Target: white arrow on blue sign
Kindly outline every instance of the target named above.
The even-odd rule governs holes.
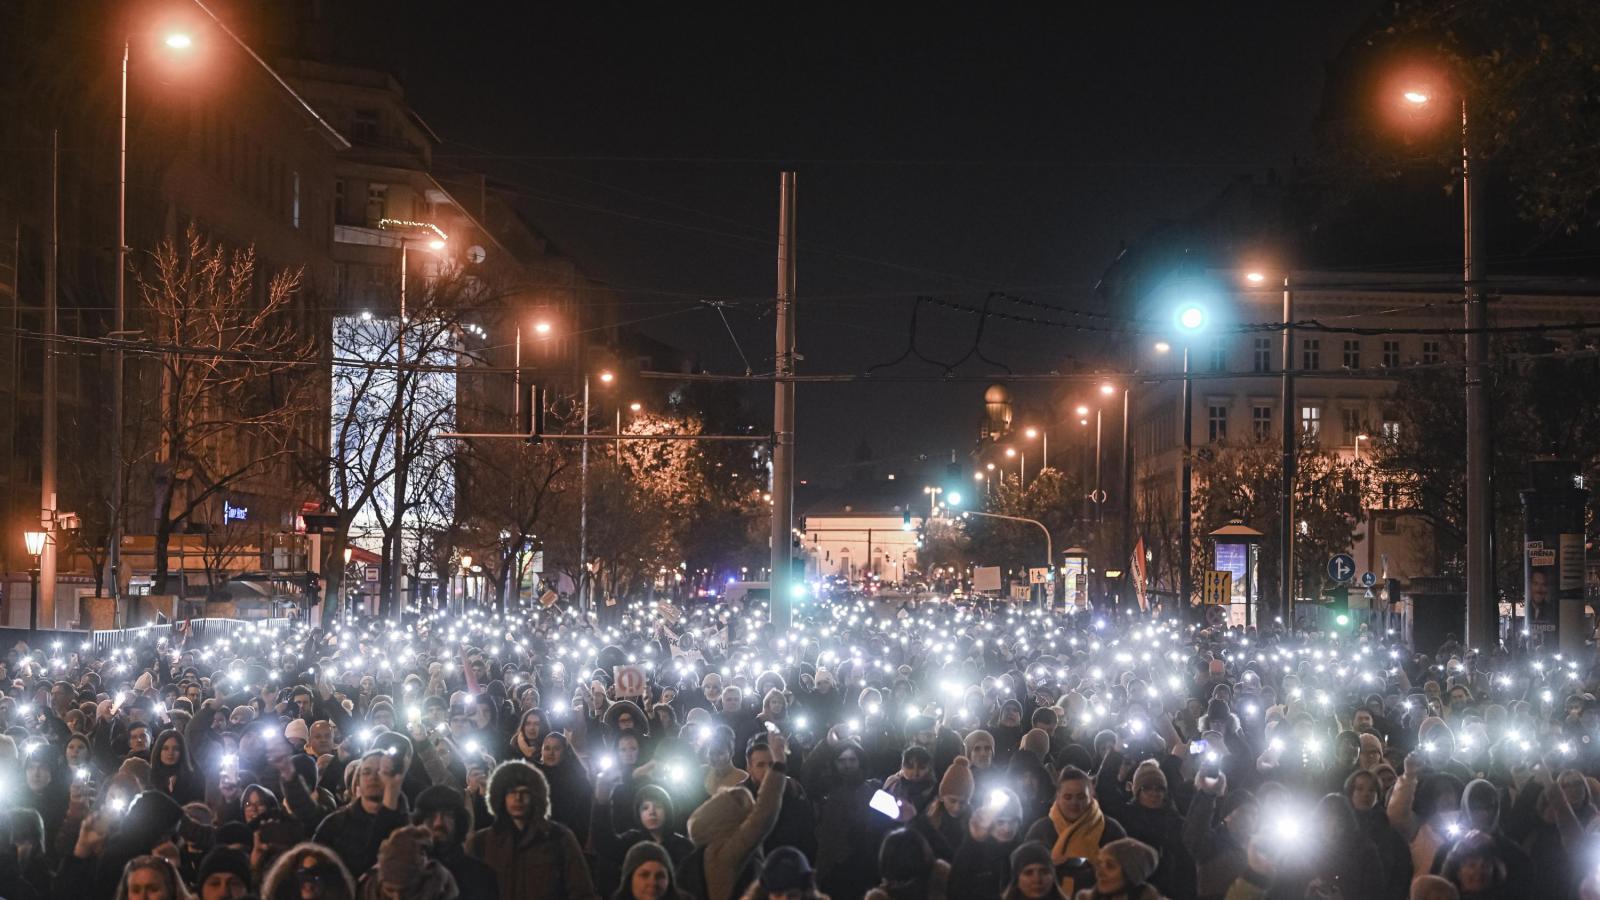
[[[1339,584],[1349,583],[1355,575],[1356,570],[1353,558],[1350,554],[1341,553],[1330,557],[1327,566],[1327,571],[1331,580]]]

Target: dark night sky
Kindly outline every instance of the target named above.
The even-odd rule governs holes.
[[[1120,245],[1163,218],[1184,215],[1235,176],[1281,166],[1308,147],[1324,66],[1376,4],[1342,1],[1049,5],[1049,12],[974,5],[947,13],[907,5],[907,13],[807,10],[779,19],[772,5],[566,4],[532,11],[507,5],[410,4],[390,19],[389,55],[418,111],[449,142],[439,161],[481,167],[520,188],[529,217],[594,275],[623,289],[622,321],[657,316],[642,329],[696,352],[713,372],[744,368],[714,313],[691,302],[695,297],[751,300],[729,314],[757,372],[771,370],[772,322],[758,301],[774,291],[777,173],[787,162],[799,170],[799,342],[804,372],[858,372],[904,348],[912,296],[921,293],[972,299],[999,288],[1056,303],[1096,308],[1091,288]],[[975,436],[982,383],[802,387],[799,414],[801,476],[834,478],[864,436],[880,458],[966,447]],[[995,323],[983,350],[1019,371],[1064,370],[1075,355],[1093,367],[1095,346],[1077,334]],[[923,352],[948,358],[964,353],[975,321],[947,313],[925,320]],[[754,410],[771,401],[765,389],[749,391]]]

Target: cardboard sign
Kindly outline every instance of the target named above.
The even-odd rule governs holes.
[[[647,682],[645,673],[642,667],[635,665],[613,666],[614,684],[616,688],[616,696],[621,697],[644,696]]]

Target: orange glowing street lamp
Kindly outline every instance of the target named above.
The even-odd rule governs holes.
[[[117,212],[117,233],[115,254],[116,278],[114,286],[113,335],[126,335],[127,212],[127,141],[129,70],[132,36],[125,36],[120,75],[120,95]],[[119,347],[113,351],[112,390],[112,420],[108,445],[113,474],[112,496],[119,498],[124,494],[123,483],[122,446],[125,414],[124,389],[125,375],[124,350]],[[121,502],[114,511],[108,562],[110,569],[113,601],[121,599]],[[194,47],[194,38],[185,31],[170,30],[161,41],[170,50],[187,52]]]

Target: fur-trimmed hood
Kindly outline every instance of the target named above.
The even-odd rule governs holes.
[[[532,807],[535,819],[548,819],[550,812],[550,788],[544,773],[531,764],[518,760],[503,762],[491,773],[488,784],[489,804],[497,825],[502,822],[510,824],[511,820],[505,813],[505,796],[512,788],[528,787],[533,793]]]
[[[630,700],[623,699],[611,702],[604,711],[603,721],[613,735],[619,733],[617,727],[617,719],[625,713],[631,716],[635,724],[634,731],[642,740],[650,737],[650,722],[638,705]]]

